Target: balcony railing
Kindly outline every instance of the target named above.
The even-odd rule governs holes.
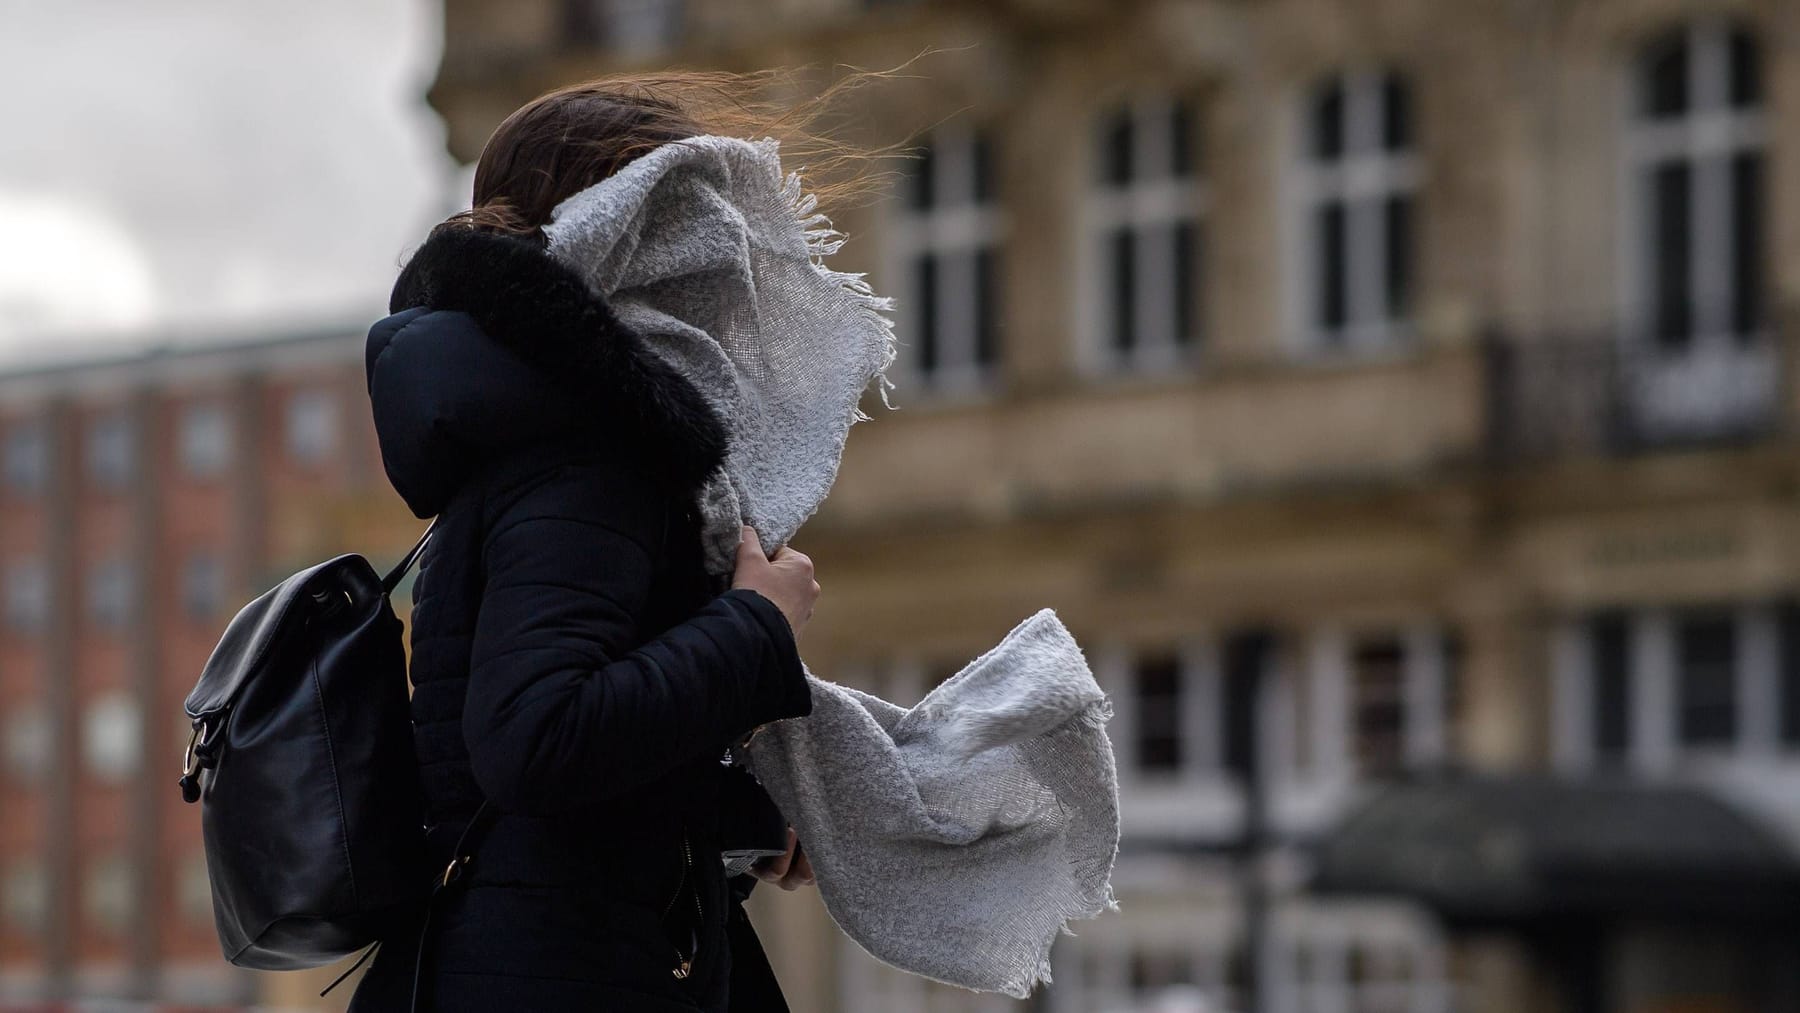
[[[1486,444],[1490,456],[1502,461],[1527,461],[1583,456],[1625,455],[1665,449],[1752,443],[1772,437],[1782,425],[1793,351],[1784,333],[1694,341],[1677,348],[1611,334],[1583,337],[1547,336],[1534,340],[1490,339],[1485,347]]]

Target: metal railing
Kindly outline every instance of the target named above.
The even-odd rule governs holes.
[[[1585,456],[1626,455],[1666,449],[1755,443],[1773,437],[1783,426],[1792,353],[1785,331],[1696,341],[1672,347],[1619,334],[1545,335],[1530,341],[1492,337],[1484,343],[1485,444],[1491,458],[1505,463]]]

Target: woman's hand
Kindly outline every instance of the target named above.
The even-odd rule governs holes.
[[[796,832],[790,827],[787,832],[787,849],[783,856],[765,859],[752,866],[751,871],[761,880],[791,892],[803,886],[814,885],[815,879],[810,861],[799,845]]]
[[[755,590],[774,603],[787,619],[796,639],[811,617],[821,589],[814,577],[814,568],[810,557],[784,546],[771,558],[766,555],[753,528],[745,525],[742,529],[742,540],[738,548],[732,587]]]

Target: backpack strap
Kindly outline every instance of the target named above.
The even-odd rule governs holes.
[[[381,582],[384,593],[391,594],[417,562],[431,538],[438,521],[434,518],[417,542],[397,564],[383,577]]]
[[[474,858],[473,851],[474,844],[489,822],[489,802],[484,799],[459,835],[453,848],[449,862],[432,886],[419,932],[409,1010],[413,1013],[418,1013],[426,950],[431,926],[432,915],[440,895],[457,883]]]

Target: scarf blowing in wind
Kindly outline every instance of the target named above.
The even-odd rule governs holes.
[[[1069,919],[1095,916],[1113,905],[1109,881],[1118,841],[1117,783],[1104,723],[1111,712],[1076,643],[1052,612],[1044,609],[909,710],[809,675],[815,706],[810,717],[776,723],[754,738],[744,758],[796,829],[813,865],[822,899],[839,927],[872,955],[898,968],[956,985],[1022,997],[1049,975],[1049,947]],[[707,567],[717,577],[731,574],[741,523],[753,525],[765,546],[784,545],[819,506],[832,485],[859,399],[894,357],[887,305],[857,276],[828,270],[822,263],[842,242],[795,176],[782,172],[776,142],[704,136],[663,145],[559,205],[546,232],[551,256],[576,271],[653,352],[691,379],[731,433],[727,460],[700,496]]]

